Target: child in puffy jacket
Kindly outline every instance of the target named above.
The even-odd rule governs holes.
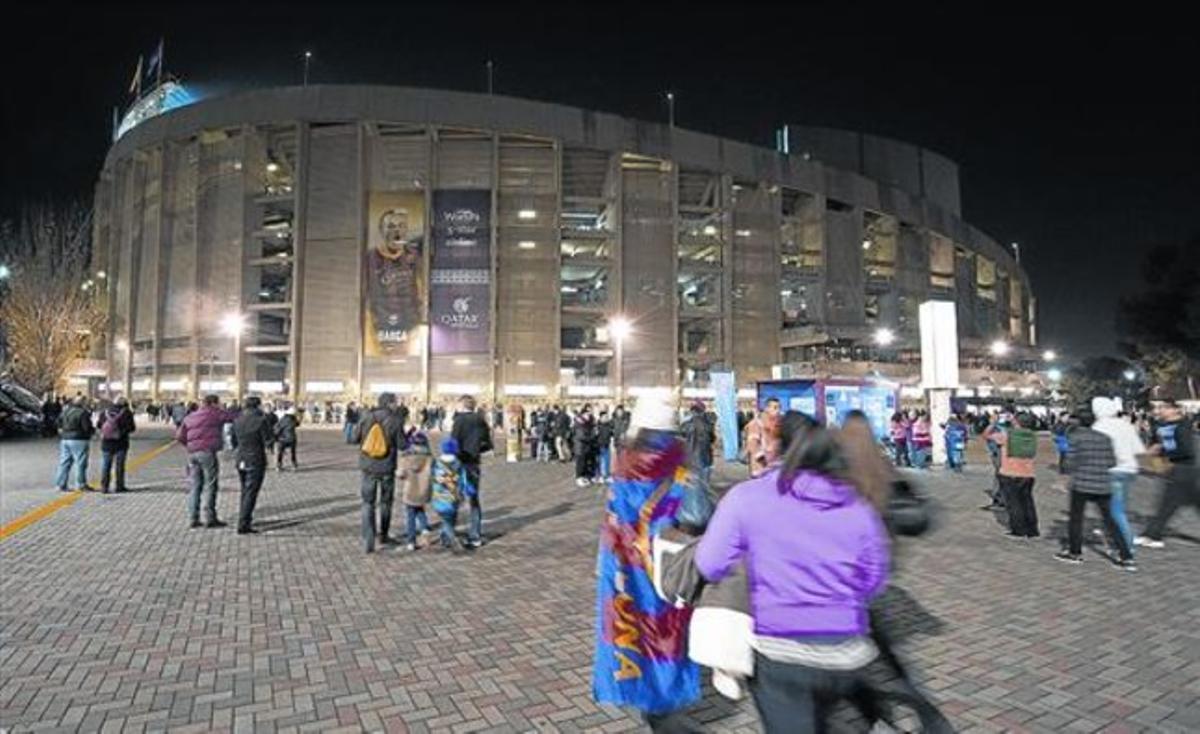
[[[462,463],[457,457],[459,449],[458,442],[452,438],[446,438],[441,445],[441,453],[433,460],[431,496],[433,508],[441,518],[441,545],[446,548],[456,547],[455,528],[459,506],[464,496],[470,496],[468,475]]]
[[[430,529],[424,506],[432,499],[432,471],[433,459],[427,435],[411,428],[406,438],[406,446],[398,457],[398,477],[401,489],[401,498],[406,510],[406,549],[410,551],[416,550],[417,546],[418,533],[423,533]]]

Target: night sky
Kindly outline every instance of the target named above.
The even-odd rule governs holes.
[[[89,195],[109,142],[112,105],[127,103],[126,89],[140,53],[148,55],[165,35],[167,69],[204,94],[300,82],[302,50],[313,50],[313,83],[384,83],[483,91],[487,58],[496,63],[496,92],[665,121],[664,89],[675,91],[677,125],[771,146],[775,127],[786,122],[856,129],[907,140],[943,153],[961,164],[964,217],[1002,243],[1017,241],[1040,303],[1041,342],[1072,358],[1114,352],[1114,313],[1119,294],[1137,286],[1141,254],[1157,243],[1180,243],[1200,230],[1200,69],[1192,23],[1160,18],[1161,28],[1138,28],[1125,17],[1099,28],[1072,17],[954,18],[885,16],[733,5],[737,12],[710,13],[693,4],[655,10],[643,5],[589,3],[556,11],[510,3],[477,6],[394,2],[380,8],[338,2],[332,10],[256,3],[145,5],[115,12],[39,3],[36,10],[7,10],[0,55],[4,76],[0,170],[0,215],[11,216],[27,200]]]

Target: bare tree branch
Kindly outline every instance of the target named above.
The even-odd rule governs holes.
[[[106,282],[93,280],[90,275],[91,235],[89,211],[77,204],[32,206],[24,212],[19,222],[9,222],[0,227],[0,260],[10,267],[10,276],[0,288],[0,320],[4,325],[9,362],[6,367],[18,380],[34,391],[62,390],[75,360],[84,356],[91,339],[101,331],[106,320],[102,300]]]

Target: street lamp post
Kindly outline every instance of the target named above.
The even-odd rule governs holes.
[[[223,317],[221,323],[221,329],[224,334],[232,338],[233,342],[234,387],[233,391],[234,399],[240,401],[242,392],[241,365],[241,337],[247,327],[244,315],[238,312],[230,312]],[[211,369],[210,371],[210,383],[212,380]]]
[[[615,380],[614,397],[616,404],[621,404],[623,397],[623,344],[631,331],[631,323],[624,316],[615,316],[609,322],[608,329],[610,337],[613,341],[615,350],[614,359]]]
[[[305,51],[304,54],[303,77],[303,86],[308,86],[309,78],[309,70],[312,53],[311,51]]]

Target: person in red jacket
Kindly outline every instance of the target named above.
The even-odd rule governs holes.
[[[188,456],[188,470],[191,486],[189,497],[190,528],[201,527],[200,510],[202,489],[207,489],[207,521],[204,526],[211,528],[225,527],[226,523],[219,521],[217,513],[217,502],[219,471],[217,452],[222,449],[224,424],[232,421],[234,416],[220,407],[218,395],[208,395],[203,398],[203,406],[187,415],[183,420],[176,434],[177,441],[185,446]]]

